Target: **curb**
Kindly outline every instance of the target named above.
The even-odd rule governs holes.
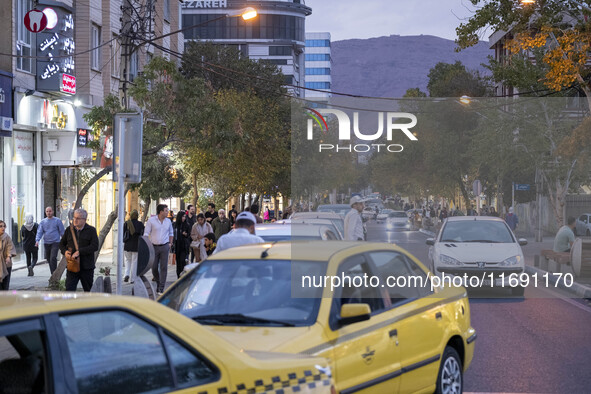
[[[567,286],[564,282],[564,277],[562,277],[560,281],[553,275],[549,275],[549,282],[558,287],[574,295],[579,298],[586,298],[591,299],[591,287],[574,282],[571,286]],[[535,267],[529,266],[525,266],[525,272],[531,275],[533,274],[537,274],[540,276],[548,274],[548,272]]]
[[[12,273],[13,272],[21,270],[26,269],[27,269],[27,265],[25,264],[24,266],[20,266],[16,268],[13,267]],[[40,265],[47,264],[47,261],[45,260],[40,261],[42,262],[38,262],[35,264],[35,268],[36,267]]]
[[[425,230],[421,228],[421,229],[417,230],[420,232],[431,237],[435,237],[436,235],[435,233],[427,230]]]

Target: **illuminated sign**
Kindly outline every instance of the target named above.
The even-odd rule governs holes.
[[[62,77],[62,82],[60,88],[61,91],[65,93],[76,94],[76,78],[73,76],[67,74],[63,74]]]
[[[84,147],[86,146],[88,142],[88,138],[89,130],[83,129],[78,129],[78,146]]]
[[[44,9],[44,15],[50,15],[49,20],[51,22],[46,30],[37,34],[37,41],[38,45],[37,50],[37,90],[42,91],[51,91],[75,94],[75,63],[73,55],[75,51],[74,26],[74,21],[71,9],[65,6],[52,6],[54,7]]]
[[[182,8],[198,8],[196,9],[203,8],[227,8],[227,0],[199,0],[197,1],[186,1],[182,3]]]

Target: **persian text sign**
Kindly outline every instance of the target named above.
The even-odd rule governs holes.
[[[76,78],[73,76],[67,74],[63,74],[62,77],[62,81],[60,86],[60,90],[65,93],[76,94]]]

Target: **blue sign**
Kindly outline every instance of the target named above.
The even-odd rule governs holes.
[[[530,185],[528,184],[515,184],[515,190],[518,191],[529,191],[530,189]]]
[[[12,94],[12,74],[0,70],[0,136],[5,137],[10,137],[12,134],[12,124],[13,120],[12,115],[12,103],[13,99]]]

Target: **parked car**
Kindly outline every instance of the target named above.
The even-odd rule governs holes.
[[[504,220],[500,218],[480,216],[466,216],[464,217],[449,217],[444,223],[437,237],[427,239],[426,243],[431,246],[429,250],[429,257],[431,261],[431,270],[436,275],[476,276],[484,279],[483,285],[487,287],[496,286],[502,286],[512,290],[513,295],[523,296],[524,290],[523,286],[511,287],[509,279],[510,275],[517,276],[524,272],[524,258],[521,246],[528,244],[526,239],[517,239]],[[494,284],[490,280],[489,274],[493,274]],[[504,274],[504,281],[502,284],[500,274]]]
[[[297,212],[291,215],[291,220],[298,219],[325,219],[329,220],[334,224],[341,235],[342,240],[344,237],[344,220],[342,216],[336,213],[330,212]]]
[[[283,222],[294,224],[307,224],[316,226],[320,226],[320,225],[328,227],[336,236],[336,240],[344,240],[344,220],[342,220],[343,226],[342,233],[337,226],[333,221],[329,219],[315,218],[292,218]],[[328,214],[337,216],[341,217],[337,214],[329,213]]]
[[[194,270],[177,281],[159,298],[159,302],[209,327],[215,333],[247,350],[269,350],[326,357],[334,374],[337,392],[355,392],[365,390],[378,393],[413,392],[462,392],[464,372],[472,361],[476,334],[470,323],[470,309],[466,291],[463,287],[395,286],[382,287],[345,285],[334,288],[311,283],[327,276],[351,278],[353,284],[365,276],[378,278],[384,284],[387,277],[427,279],[427,270],[416,258],[397,246],[385,243],[363,243],[336,241],[266,244],[252,245],[226,250],[211,257]]]
[[[576,222],[576,235],[581,236],[591,236],[591,213],[586,213],[579,216]]]
[[[362,219],[368,221],[366,220],[374,219],[377,217],[377,213],[375,209],[371,207],[365,207],[361,213]]]
[[[340,215],[344,218],[349,211],[351,210],[351,206],[347,204],[328,204],[324,205],[319,205],[317,209],[317,212],[332,212],[336,213]]]
[[[325,224],[299,223],[291,223],[288,221],[280,221],[280,222],[256,226],[256,235],[261,237],[266,242],[288,241],[307,240],[337,240],[342,239],[331,222]]]
[[[3,392],[24,393],[159,393],[171,392],[188,393],[206,392],[229,393],[243,388],[244,392],[254,392],[262,387],[269,391],[288,389],[292,391],[311,390],[317,393],[330,393],[332,384],[327,361],[319,357],[263,352],[248,352],[227,342],[204,327],[170,309],[143,298],[69,293],[4,293],[0,295],[0,387]]]

